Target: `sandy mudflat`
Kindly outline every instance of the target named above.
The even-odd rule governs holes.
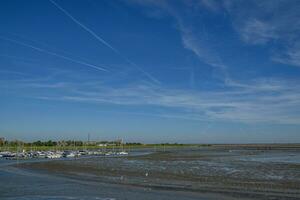
[[[261,146],[215,146],[204,148],[174,149],[162,152],[153,152],[147,155],[110,158],[99,157],[34,163],[26,163],[19,165],[22,169],[39,171],[41,173],[47,173],[59,176],[67,177],[74,180],[80,180],[97,182],[102,183],[111,183],[121,185],[138,187],[146,189],[172,192],[179,191],[200,194],[217,194],[229,199],[235,197],[241,199],[300,199],[300,151],[298,147],[292,147],[284,148],[280,146],[270,148]]]

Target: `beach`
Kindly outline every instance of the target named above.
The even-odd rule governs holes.
[[[91,190],[88,194],[111,191],[113,195],[99,196],[102,198],[125,199],[236,199],[300,199],[300,152],[298,147],[268,146],[232,146],[223,146],[184,148],[173,148],[162,151],[144,150],[138,153],[124,157],[94,157],[75,159],[63,159],[40,162],[26,162],[10,165],[11,170],[25,173],[34,174],[44,181],[58,181],[53,187],[58,187],[62,190],[55,195],[68,193],[68,189],[60,185],[67,181],[75,185],[71,187],[79,187],[79,194],[82,189]],[[6,194],[6,198],[10,198],[9,191],[0,194]],[[32,177],[38,178],[30,175],[29,181]],[[48,178],[40,178],[45,176]]]

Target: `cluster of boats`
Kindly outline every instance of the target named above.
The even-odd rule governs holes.
[[[66,158],[72,158],[84,156],[117,156],[117,155],[121,156],[128,155],[128,153],[124,151],[116,152],[109,152],[97,151],[85,150],[75,151],[71,150],[61,151],[27,151],[23,150],[22,152],[14,152],[6,151],[0,152],[0,158],[13,159],[20,159],[41,158],[53,159]]]

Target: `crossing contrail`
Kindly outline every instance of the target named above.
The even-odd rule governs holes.
[[[12,39],[3,37],[4,36],[0,36],[0,39],[6,40],[16,44],[30,48],[35,50],[41,52],[58,57],[75,63],[87,66],[98,70],[108,72],[108,70],[102,67],[97,66],[92,64],[87,63],[83,61],[77,60],[63,55],[55,53],[56,52],[49,51],[45,49],[40,48],[26,43]]]
[[[97,40],[104,45],[109,48],[113,51],[123,59],[129,64],[137,69],[145,75],[151,80],[156,83],[160,84],[160,81],[159,81],[150,74],[144,70],[140,67],[125,56],[123,55],[115,48],[103,39],[92,30],[83,24],[75,18],[67,11],[59,5],[59,4],[52,0],[49,0],[53,5],[61,11],[74,22],[91,35]]]

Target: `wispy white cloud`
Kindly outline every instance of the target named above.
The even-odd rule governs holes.
[[[171,1],[161,1],[149,0],[145,1],[135,0],[127,0],[127,2],[134,3],[144,6],[149,7],[153,10],[159,10],[163,11],[166,15],[171,16],[174,20],[176,24],[177,29],[180,33],[183,46],[188,50],[194,53],[199,59],[201,61],[213,67],[223,70],[226,68],[222,61],[215,50],[211,47],[211,43],[205,33],[196,33],[193,29],[192,19],[186,19],[185,13],[188,12],[194,12],[193,14],[191,13],[190,16],[195,15],[196,18],[198,16],[194,14],[200,11],[196,10],[192,10],[191,7],[196,7],[200,4],[204,5],[213,9],[217,9],[217,3],[212,1],[211,2],[207,1],[198,1],[200,2],[192,1],[179,1],[181,5],[179,9],[171,3],[175,3]]]
[[[230,121],[248,123],[267,123],[300,124],[300,93],[299,80],[289,81],[278,79],[268,79],[263,78],[245,82],[238,82],[228,81],[226,87],[220,91],[216,90],[210,91],[176,89],[150,85],[143,83],[119,87],[115,87],[104,85],[94,81],[88,81],[79,83],[71,82],[57,82],[50,80],[44,82],[34,80],[20,81],[21,82],[9,81],[11,83],[1,84],[1,87],[7,87],[17,91],[21,89],[26,97],[31,98],[37,98],[50,101],[59,101],[76,102],[116,106],[150,108],[151,112],[145,112],[145,115],[150,115],[160,117],[176,118],[207,121]],[[31,91],[29,95],[25,95],[28,89]],[[155,112],[158,108],[161,112]],[[32,89],[37,92],[31,92]]]
[[[229,14],[232,18],[233,24],[235,28],[240,35],[243,41],[249,44],[262,45],[272,43],[272,55],[271,60],[289,65],[300,66],[299,54],[300,50],[300,45],[298,45],[300,40],[300,11],[300,5],[298,1],[284,0],[274,0],[258,1],[260,0],[242,1],[223,1],[223,4]]]
[[[167,111],[162,113],[155,113],[152,108],[152,113],[145,114],[161,117],[168,117],[212,121],[237,121],[249,123],[265,122],[269,123],[300,124],[300,92],[299,81],[267,78],[260,78],[253,80],[238,81],[231,78],[227,73],[226,66],[218,55],[217,51],[211,46],[211,42],[204,32],[200,35],[195,33],[192,26],[181,11],[176,10],[168,1],[143,0],[130,0],[139,5],[147,6],[156,11],[155,18],[160,13],[162,18],[167,15],[173,19],[180,34],[183,46],[194,54],[203,62],[222,72],[224,84],[221,90],[215,89],[211,91],[205,90],[197,90],[193,88],[189,90],[177,89],[139,82],[131,85],[111,86],[102,81],[88,81],[77,84],[73,82],[67,83],[50,83],[36,84],[32,83],[22,84],[23,87],[33,88],[48,87],[51,92],[42,95],[38,94],[33,97],[48,100],[53,100],[122,106],[127,107],[157,107]],[[283,30],[289,26],[288,20],[295,19],[296,14],[294,9],[289,17],[285,11],[279,18],[266,17],[261,10],[270,15],[282,3],[278,0],[274,5],[269,1],[260,2],[252,1],[245,6],[245,1],[202,1],[191,4],[185,3],[186,9],[200,4],[216,13],[225,8],[232,18],[234,26],[241,36],[242,40],[248,44],[263,45],[275,41],[283,41],[289,43],[288,56],[281,58],[282,52],[277,56],[273,58],[280,62],[297,65],[299,56],[296,45],[291,46],[292,40],[297,40],[298,36],[293,33],[298,30],[295,26],[288,30]],[[56,92],[64,89],[64,93]],[[195,81],[192,76],[191,82]]]
[[[276,39],[278,39],[278,36],[276,32],[276,28],[271,24],[259,20],[254,18],[255,19],[250,19],[247,21],[245,23],[244,27],[241,28],[240,32],[243,40],[248,43],[257,44],[264,44],[271,40]]]
[[[65,60],[71,61],[71,62],[86,66],[98,70],[107,72],[108,70],[103,67],[98,66],[88,63],[84,61],[83,61],[59,54],[55,52],[51,51],[38,47],[34,46],[30,44],[28,44],[24,42],[13,39],[0,36],[0,39],[8,41],[25,47],[33,49],[33,50],[48,54]]]
[[[104,45],[110,49],[118,55],[123,59],[129,64],[138,70],[144,75],[152,81],[158,84],[160,84],[160,81],[155,78],[154,76],[147,72],[146,71],[131,60],[120,52],[119,50],[114,47],[109,43],[92,30],[86,26],[78,20],[66,10],[53,0],[49,0],[51,3],[61,11],[69,18],[75,23],[81,27],[81,28],[87,32],[94,38],[99,42]]]
[[[96,39],[109,48],[115,52],[119,54],[119,51],[113,47],[107,42],[99,36],[93,31],[80,22],[67,11],[60,6],[59,4],[52,0],[49,0],[51,3],[61,11],[74,22],[86,31]]]
[[[199,3],[204,6],[210,10],[215,11],[219,11],[222,7],[222,6],[219,2],[218,0],[202,0],[198,1],[194,1],[199,4]]]
[[[292,44],[286,48],[284,52],[276,52],[273,57],[272,60],[277,62],[289,65],[297,66],[300,67],[300,40],[299,42]]]
[[[222,61],[215,49],[210,46],[211,42],[205,35],[196,35],[191,25],[184,18],[183,13],[179,12],[166,1],[149,0],[143,1],[134,0],[141,5],[151,6],[162,11],[173,19],[180,34],[182,43],[185,48],[192,52],[203,62],[222,72],[224,83],[221,88],[215,88],[211,90],[189,89],[179,89],[153,84],[139,81],[123,84],[107,84],[111,81],[109,77],[105,80],[93,80],[90,76],[88,80],[59,80],[52,78],[43,81],[35,79],[18,81],[14,80],[4,80],[0,87],[9,87],[18,91],[32,89],[38,92],[31,92],[27,97],[48,100],[88,103],[103,105],[130,107],[142,107],[159,108],[163,112],[156,112],[154,108],[143,114],[161,117],[211,121],[237,121],[247,123],[256,123],[261,122],[291,124],[300,124],[300,88],[299,80],[290,80],[266,78],[259,78],[252,80],[237,81],[230,78],[226,71],[226,66]],[[224,6],[234,19],[234,24],[242,39],[249,44],[263,45],[273,41],[283,41],[289,43],[284,52],[280,51],[273,59],[278,62],[299,65],[299,57],[298,44],[291,41],[297,41],[298,36],[293,33],[298,31],[298,27],[291,27],[292,31],[282,29],[287,28],[287,19],[295,19],[296,14],[292,11],[291,18],[284,12],[280,21],[267,18],[258,14],[255,9],[247,10],[245,6],[240,7],[238,0],[227,4],[225,0],[221,6],[216,3],[209,5],[203,1],[204,5],[215,12],[219,11]],[[253,1],[253,5],[266,9],[266,13],[272,13],[278,4],[274,5]],[[191,86],[194,81],[194,72],[191,72]],[[45,89],[48,89],[44,92],[39,92]]]
[[[218,55],[218,53],[212,46],[213,41],[211,41],[202,33],[195,33],[191,25],[193,21],[193,17],[199,19],[197,13],[202,13],[204,8],[213,13],[220,13],[229,18],[232,22],[233,26],[240,36],[241,40],[248,44],[255,45],[264,45],[271,44],[272,48],[270,52],[272,61],[295,66],[300,66],[300,60],[299,56],[300,48],[300,11],[300,2],[291,0],[267,0],[263,1],[257,0],[251,0],[247,1],[239,0],[234,1],[226,0],[217,1],[213,0],[189,1],[161,1],[149,0],[145,1],[135,0],[126,0],[132,3],[150,7],[150,10],[159,10],[174,18],[177,24],[178,29],[181,35],[183,45],[186,49],[190,50],[203,62],[213,67],[218,68],[225,78],[227,78],[226,66]]]
[[[203,62],[213,67],[220,69],[224,69],[226,68],[224,64],[222,62],[220,58],[214,50],[210,48],[210,46],[209,42],[203,41],[205,40],[200,39],[201,37],[195,35],[195,34],[191,29],[187,28],[184,24],[180,22],[179,25],[179,29],[181,33],[182,41],[183,44],[185,48],[191,51]]]
[[[154,88],[143,85],[136,87],[112,88],[101,88],[97,91],[77,91],[77,93],[58,97],[60,100],[119,105],[128,106],[155,106],[163,108],[171,108],[176,110],[177,115],[189,116],[199,120],[239,121],[251,123],[256,122],[293,123],[300,123],[300,118],[295,109],[299,108],[300,104],[299,87],[289,88],[289,86],[282,83],[280,87],[276,84],[267,83],[264,85],[261,83],[257,83],[257,89],[253,83],[251,87],[236,87],[231,90],[224,92],[187,91],[174,89]],[[171,116],[174,112],[168,112]]]

